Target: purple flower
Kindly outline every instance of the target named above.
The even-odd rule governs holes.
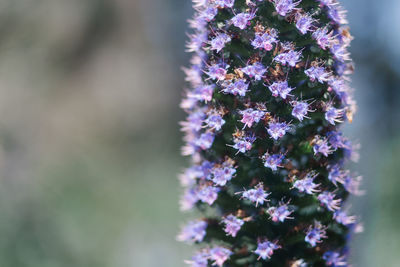
[[[185,263],[191,265],[191,267],[207,267],[208,265],[209,252],[206,250],[202,250],[197,252],[196,253],[191,260],[186,260]]]
[[[234,5],[235,0],[215,0],[215,4],[220,7],[223,8],[232,8]]]
[[[215,137],[214,133],[210,132],[206,132],[206,133],[201,134],[199,138],[195,141],[195,143],[200,149],[205,150],[211,148],[212,145]]]
[[[210,7],[208,7],[200,13],[200,17],[206,21],[209,22],[213,20],[218,13],[218,9],[214,7],[208,6]]]
[[[255,16],[255,14],[253,13],[239,13],[231,19],[231,21],[233,24],[235,26],[243,30],[244,29],[246,28],[250,20],[252,20]]]
[[[278,167],[282,167],[281,164],[283,160],[286,157],[282,154],[273,154],[271,155],[267,153],[265,153],[263,157],[264,161],[265,159],[264,166],[269,168],[273,171],[276,171]]]
[[[328,266],[336,267],[343,266],[347,266],[347,264],[344,256],[342,256],[337,252],[332,251],[328,251],[324,253],[323,258]]]
[[[247,151],[251,150],[253,142],[254,142],[256,138],[253,136],[245,136],[243,137],[234,139],[234,144],[235,145],[231,146],[239,151],[236,153],[242,152],[240,153],[244,153]]]
[[[200,50],[202,48],[203,44],[207,42],[207,33],[205,32],[200,32],[202,33],[193,34],[189,35],[190,41],[186,44],[187,50],[187,52],[196,52]]]
[[[328,143],[327,139],[325,138],[323,139],[319,137],[317,137],[313,146],[313,150],[315,155],[316,155],[319,153],[325,156],[326,157],[333,152],[331,148]]]
[[[352,177],[349,173],[345,178],[344,184],[343,184],[346,190],[350,193],[356,195],[362,195],[363,193],[362,189],[361,191],[360,189],[362,178],[362,176],[360,176]]]
[[[247,199],[254,203],[256,203],[256,208],[259,204],[263,205],[270,193],[268,193],[263,189],[263,185],[262,184],[258,184],[254,189],[251,189],[241,192],[243,198]]]
[[[254,123],[258,123],[265,115],[266,112],[260,110],[249,108],[248,109],[241,111],[238,112],[242,115],[242,119],[239,121],[241,122],[245,125],[244,126],[243,128],[247,127],[251,128]]]
[[[326,230],[325,232],[326,227],[322,226],[320,223],[316,222],[314,227],[312,226],[310,226],[306,234],[305,241],[311,245],[313,247],[315,247],[317,243],[321,243],[323,238],[326,238]]]
[[[311,195],[320,191],[317,189],[316,188],[320,185],[314,183],[314,179],[317,175],[313,173],[310,173],[306,175],[306,177],[300,180],[296,180],[293,185],[293,187],[297,189],[301,192],[304,192]]]
[[[277,140],[283,137],[290,128],[290,127],[287,123],[283,122],[271,122],[270,124],[269,122],[269,127],[267,130],[268,134],[275,140]]]
[[[214,111],[210,113],[205,121],[204,121],[207,126],[211,129],[216,129],[214,130],[219,131],[224,124],[225,124],[225,120],[223,120],[222,115],[215,111]]]
[[[336,5],[330,5],[329,8],[328,14],[329,16],[335,23],[340,24],[347,24],[346,13],[346,11],[342,10],[340,6]]]
[[[248,88],[249,84],[243,79],[239,79],[233,83],[229,83],[222,91],[222,92],[232,94],[236,96],[237,95],[241,96],[245,96],[245,95],[248,90]]]
[[[356,217],[354,216],[349,216],[345,211],[337,210],[333,215],[333,217],[336,221],[337,222],[346,226],[355,224],[356,222]]]
[[[230,42],[231,40],[231,39],[227,34],[223,33],[219,33],[215,38],[211,40],[211,50],[216,50],[216,52],[219,52],[225,47],[226,43]]]
[[[273,50],[272,49],[274,44],[278,42],[277,37],[277,32],[275,29],[271,29],[267,32],[263,33],[256,33],[255,38],[251,43],[254,48],[257,48],[264,49],[267,51]]]
[[[290,210],[287,203],[282,203],[277,207],[270,207],[267,211],[268,214],[270,215],[273,222],[284,222],[286,218],[287,219],[293,219],[292,217],[288,217],[294,212]]]
[[[205,113],[203,112],[204,111],[200,109],[195,111],[194,112],[189,114],[186,120],[187,121],[180,122],[183,131],[193,131],[197,132],[201,130],[202,128],[203,121],[205,117]]]
[[[224,262],[229,259],[229,257],[233,254],[229,249],[222,247],[218,246],[213,248],[210,250],[210,258],[215,262],[212,264],[215,264],[221,267],[222,265],[223,267]]]
[[[313,37],[316,41],[319,46],[324,50],[331,45],[332,41],[332,32],[328,34],[328,30],[325,26],[325,28],[318,28],[312,35]]]
[[[241,67],[241,71],[247,75],[251,78],[253,78],[256,80],[261,80],[264,74],[267,70],[261,63],[257,62],[255,62],[255,63],[251,65],[247,65],[246,67],[242,68]]]
[[[206,102],[211,101],[215,86],[213,85],[203,85],[194,89],[194,91],[189,93],[188,96],[195,99]]]
[[[218,192],[221,190],[219,188],[211,186],[206,186],[198,190],[197,195],[198,199],[202,201],[203,202],[207,203],[210,205],[212,205],[214,203],[218,196]]]
[[[223,166],[214,168],[212,171],[212,176],[211,180],[217,185],[221,186],[225,186],[227,182],[231,180],[236,172],[236,169],[231,166],[227,165],[229,164],[224,164]]]
[[[227,72],[226,69],[229,68],[229,65],[224,64],[224,66],[220,66],[223,64],[215,64],[210,66],[209,65],[208,72],[205,73],[212,79],[215,80],[215,79],[220,80],[224,80]]]
[[[331,131],[326,134],[329,142],[331,146],[335,149],[342,148],[347,148],[346,140],[343,136],[342,133],[335,131]]]
[[[279,95],[281,98],[286,99],[290,92],[295,89],[288,86],[288,82],[285,80],[286,81],[275,82],[271,85],[268,87],[274,97],[276,97]]]
[[[303,34],[305,34],[312,29],[313,25],[313,21],[314,22],[316,21],[308,14],[302,14],[296,16],[296,26],[299,31]]]
[[[301,61],[300,59],[302,55],[301,51],[288,50],[290,51],[281,53],[274,58],[274,61],[276,61],[282,64],[283,65],[288,65],[292,67],[295,67],[297,63]]]
[[[318,200],[320,201],[321,205],[325,206],[327,209],[333,212],[336,210],[340,209],[341,199],[333,199],[336,197],[334,193],[327,191],[325,191],[318,195]]]
[[[309,77],[312,82],[313,82],[316,80],[318,80],[318,82],[323,83],[329,80],[331,74],[325,71],[325,68],[316,66],[311,66],[311,67],[305,70],[305,74]]]
[[[184,227],[183,228],[177,238],[179,241],[190,242],[201,242],[206,234],[207,223],[204,221],[191,221]]]
[[[350,53],[347,51],[346,46],[345,46],[341,44],[333,44],[331,48],[330,49],[331,53],[333,54],[336,59],[342,62],[349,60],[350,60]]]
[[[312,111],[309,109],[309,105],[307,102],[301,101],[293,101],[292,104],[293,107],[291,115],[295,117],[300,121],[301,121],[305,118],[310,118],[306,116],[309,111]]]
[[[261,257],[263,260],[270,259],[274,252],[274,251],[282,247],[280,246],[275,243],[268,241],[264,241],[266,242],[262,242],[258,243],[257,249],[253,252],[258,255],[259,255],[258,259],[258,261]]]
[[[224,230],[227,234],[228,235],[232,235],[230,236],[235,237],[237,233],[240,229],[241,227],[244,223],[244,221],[232,215],[228,215],[228,216],[224,218],[222,222],[226,225],[225,226]]]
[[[337,109],[333,107],[329,107],[325,113],[325,118],[330,124],[335,125],[335,122],[342,123],[340,122],[344,122],[340,119],[344,114],[344,110],[340,109]]]
[[[341,170],[339,165],[333,165],[335,166],[330,166],[328,177],[328,178],[336,187],[338,182],[343,184],[345,181],[345,179],[346,173]]]
[[[189,188],[185,190],[180,200],[180,208],[182,211],[186,211],[192,209],[196,203],[199,199],[197,193],[197,191],[193,188]]]
[[[293,3],[293,0],[274,0],[275,8],[277,13],[282,16],[285,16],[293,10],[301,1],[301,0],[297,2]]]

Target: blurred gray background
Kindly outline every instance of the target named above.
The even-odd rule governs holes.
[[[189,258],[190,248],[175,241],[179,226],[188,217],[178,211],[179,186],[176,175],[187,162],[179,154],[181,139],[178,123],[184,116],[178,106],[183,85],[183,75],[179,67],[188,64],[188,55],[184,53],[186,22],[193,12],[189,0],[0,0],[0,267],[172,267],[183,266],[183,259]],[[365,196],[351,200],[353,209],[364,219],[365,233],[354,238],[352,242],[354,266],[372,267],[379,266],[400,267],[400,158],[400,16],[400,1],[345,0],[354,39],[351,51],[356,63],[356,72],[353,79],[359,110],[354,122],[345,128],[348,135],[362,144],[360,163],[353,169],[364,176]]]

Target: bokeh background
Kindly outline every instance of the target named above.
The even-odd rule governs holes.
[[[187,162],[179,154],[181,139],[178,123],[184,116],[178,106],[183,85],[183,74],[179,67],[188,63],[188,55],[184,53],[186,22],[193,12],[189,0],[0,0],[0,267],[184,267],[183,260],[189,257],[190,248],[175,241],[179,226],[188,217],[178,211],[178,201],[180,190],[176,176]],[[365,196],[351,200],[353,209],[364,219],[365,233],[354,238],[352,242],[354,266],[373,267],[377,266],[400,267],[400,89],[400,1],[346,0],[344,6],[349,10],[348,15],[355,39],[351,49],[357,67],[353,82],[359,107],[355,121],[345,129],[348,135],[362,144],[360,162],[353,169],[364,176]]]

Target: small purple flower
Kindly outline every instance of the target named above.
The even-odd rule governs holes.
[[[273,154],[265,153],[263,157],[264,161],[265,159],[264,166],[269,168],[273,171],[276,171],[278,167],[282,167],[281,164],[285,157],[283,154]]]
[[[322,226],[320,223],[316,222],[314,227],[312,226],[310,226],[306,234],[305,241],[311,245],[313,247],[315,247],[317,243],[321,243],[323,238],[326,238],[326,227]]]
[[[345,179],[346,173],[341,170],[339,165],[333,165],[335,166],[330,166],[328,177],[328,178],[336,187],[338,182],[343,184],[345,181]]]
[[[293,185],[293,187],[297,189],[301,192],[303,193],[304,192],[311,195],[320,191],[321,190],[315,189],[320,185],[314,183],[314,179],[317,175],[313,173],[310,173],[306,175],[306,177],[300,180],[296,180]]]
[[[242,68],[241,67],[241,71],[247,75],[251,78],[254,78],[257,82],[257,80],[261,80],[264,74],[267,70],[261,63],[257,62],[255,62],[255,63],[251,65],[247,65],[246,67]]]
[[[245,96],[245,95],[248,90],[248,88],[249,84],[243,79],[239,79],[233,83],[229,83],[222,91],[222,92],[232,94],[236,96],[237,95],[241,96]]]
[[[288,52],[285,52],[281,53],[274,58],[274,61],[276,61],[282,64],[283,65],[288,65],[292,67],[295,67],[297,63],[301,61],[300,59],[302,55],[301,51],[295,51],[290,49]]]
[[[201,134],[199,138],[195,141],[195,143],[200,149],[205,150],[210,149],[214,141],[215,136],[214,133],[210,132],[206,132],[206,133]]]
[[[288,203],[282,203],[277,207],[270,207],[267,211],[267,213],[271,216],[271,220],[274,222],[283,222],[287,219],[293,219],[292,217],[288,217],[294,212],[290,210],[289,211]]]
[[[244,126],[243,128],[247,127],[251,128],[254,123],[258,123],[265,115],[266,112],[260,110],[249,108],[248,109],[241,111],[238,112],[242,115],[242,119],[239,121],[241,122],[245,125]]]
[[[302,14],[296,16],[296,26],[299,31],[304,35],[305,34],[312,29],[313,25],[313,21],[314,22],[316,21],[308,14]]]
[[[203,250],[196,252],[195,255],[194,255],[191,260],[185,260],[185,263],[191,265],[191,267],[207,267],[208,265],[209,252],[206,250]]]
[[[304,118],[310,118],[306,116],[309,111],[312,111],[309,109],[309,105],[307,102],[301,101],[294,101],[291,103],[293,107],[291,115],[295,117],[300,121],[303,121]]]
[[[323,258],[328,266],[336,267],[343,266],[347,266],[347,263],[344,256],[342,256],[337,252],[332,251],[328,251],[324,253]]]
[[[199,199],[197,193],[197,191],[193,188],[187,188],[184,192],[180,200],[180,208],[182,211],[186,211],[191,210]]]
[[[337,222],[346,226],[355,224],[356,222],[356,217],[354,216],[349,216],[345,211],[337,210],[333,215],[333,217],[336,221]]]
[[[360,176],[352,177],[349,173],[345,178],[344,184],[343,184],[346,190],[350,193],[356,195],[362,195],[364,192],[361,190],[360,189],[362,178],[362,176]]]
[[[287,123],[283,122],[271,122],[270,124],[269,122],[269,127],[267,130],[268,134],[275,140],[277,140],[283,137],[290,128],[290,127]]]
[[[276,97],[279,95],[282,99],[286,99],[287,96],[290,96],[290,92],[294,90],[296,88],[292,88],[288,86],[288,82],[285,80],[286,81],[275,82],[271,85],[268,87],[274,97]]]
[[[257,249],[253,252],[258,255],[259,255],[258,260],[262,258],[263,260],[270,259],[274,252],[274,251],[282,247],[280,246],[275,243],[269,241],[266,241],[258,243]]]
[[[238,150],[237,154],[238,153],[244,153],[250,150],[251,150],[253,142],[254,142],[256,138],[253,136],[245,136],[243,137],[234,139],[234,144],[232,147]]]
[[[224,262],[229,259],[229,257],[233,254],[229,249],[222,247],[218,246],[211,249],[210,250],[210,258],[215,262],[212,264],[216,265],[215,264],[221,267],[222,265],[223,267]]]
[[[247,199],[254,203],[256,203],[256,208],[259,204],[263,205],[270,193],[268,193],[263,189],[263,185],[262,184],[258,184],[254,189],[250,189],[239,193],[243,194],[242,195],[242,199],[243,198]]]
[[[221,186],[225,186],[227,182],[231,180],[236,172],[236,169],[231,166],[224,165],[226,166],[218,167],[214,168],[212,171],[212,176],[211,180],[217,185]]]
[[[285,16],[293,10],[301,1],[301,0],[297,2],[293,3],[293,0],[274,0],[275,8],[277,13],[282,16]]]
[[[225,226],[224,231],[228,234],[226,235],[231,235],[232,237],[236,237],[237,233],[240,229],[241,227],[244,223],[244,221],[238,218],[233,215],[228,215],[228,216],[224,218],[222,222],[226,225]]]
[[[272,50],[273,46],[274,43],[275,45],[278,41],[277,39],[278,35],[276,30],[275,29],[271,29],[267,32],[263,33],[256,33],[255,38],[251,43],[254,48],[257,48],[264,49],[267,51],[268,51]]]
[[[187,50],[187,52],[196,52],[200,50],[202,48],[203,44],[207,42],[207,34],[206,32],[202,32],[202,33],[193,34],[189,35],[190,41],[186,44]]]
[[[203,121],[205,117],[205,112],[204,114],[203,110],[199,109],[200,110],[194,111],[195,112],[189,114],[186,120],[187,121],[180,122],[183,131],[193,131],[197,132],[201,130],[202,128]]]
[[[186,81],[190,83],[192,87],[196,87],[202,84],[202,79],[201,75],[202,75],[200,68],[196,66],[193,66],[189,68],[182,68],[186,75],[185,80]]]
[[[326,72],[324,67],[312,66],[311,67],[305,70],[305,74],[309,77],[312,82],[313,82],[316,80],[318,80],[318,82],[323,83],[329,80],[331,74],[327,72]]]
[[[211,50],[216,50],[216,52],[219,52],[225,47],[226,43],[230,42],[231,40],[231,39],[227,34],[223,33],[219,33],[215,38],[211,40]]]
[[[321,205],[325,206],[327,209],[333,212],[336,210],[340,209],[341,199],[333,199],[337,196],[333,193],[328,191],[325,191],[318,195],[318,200],[320,201]]]
[[[347,24],[346,13],[346,11],[342,10],[340,6],[336,5],[331,5],[329,8],[328,14],[329,16],[335,23],[340,24]]]
[[[213,85],[202,85],[202,86],[195,88],[194,91],[189,93],[188,96],[195,99],[206,102],[211,101],[215,86]]]
[[[218,192],[221,190],[219,188],[211,186],[206,186],[202,188],[197,192],[198,199],[202,201],[203,202],[207,203],[210,205],[212,205],[214,203],[218,196]]]
[[[325,26],[325,28],[318,28],[312,35],[313,37],[316,41],[319,46],[324,50],[330,46],[332,42],[332,32],[328,34],[328,30]]]
[[[331,53],[333,54],[336,59],[342,62],[344,62],[348,60],[350,60],[350,54],[347,50],[345,46],[341,44],[333,44],[331,48],[330,49]]]
[[[227,73],[227,70],[225,69],[229,68],[229,65],[224,64],[225,65],[223,66],[220,66],[223,65],[223,64],[215,64],[210,66],[209,65],[208,72],[205,73],[212,79],[215,80],[224,80]]]
[[[206,21],[209,22],[213,20],[218,13],[218,9],[214,7],[208,6],[210,7],[208,7],[200,13],[200,17]]]
[[[343,117],[344,113],[344,110],[340,109],[337,109],[333,107],[330,107],[326,110],[325,114],[325,118],[330,124],[335,125],[335,122],[342,123],[340,122],[344,122],[339,118]]]
[[[204,221],[191,221],[184,227],[183,228],[177,238],[179,241],[190,242],[201,242],[206,234],[207,223]]]
[[[326,157],[333,152],[331,148],[328,143],[327,139],[325,137],[324,139],[317,137],[313,146],[314,155],[316,155],[319,153],[325,156]]]
[[[222,117],[222,115],[215,111],[210,113],[205,121],[204,121],[207,126],[211,129],[215,129],[218,132],[225,123],[225,121]]]
[[[342,133],[335,131],[331,131],[326,134],[329,142],[331,146],[335,149],[343,148],[347,148],[346,140],[343,136]]]
[[[235,26],[243,30],[244,29],[246,28],[249,23],[249,21],[253,19],[255,16],[255,14],[253,13],[239,13],[231,19],[231,21],[233,24]]]
[[[224,8],[232,8],[234,5],[235,0],[215,0],[215,4],[219,7]]]

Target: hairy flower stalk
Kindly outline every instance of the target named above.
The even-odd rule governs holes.
[[[186,143],[182,150],[183,154],[191,157],[192,165],[181,174],[181,183],[185,187],[181,202],[182,210],[199,209],[204,217],[187,222],[177,239],[191,243],[199,243],[198,250],[187,263],[193,267],[214,266],[347,266],[347,242],[350,234],[360,228],[355,217],[347,213],[344,203],[350,194],[359,194],[360,178],[345,169],[346,162],[357,157],[354,146],[338,129],[339,125],[347,121],[351,122],[355,109],[348,78],[353,68],[347,49],[352,38],[346,27],[345,12],[336,0],[193,0],[196,13],[189,22],[193,30],[187,45],[188,51],[193,53],[190,67],[184,69],[189,87],[180,106],[188,113],[187,119],[181,123]]]

